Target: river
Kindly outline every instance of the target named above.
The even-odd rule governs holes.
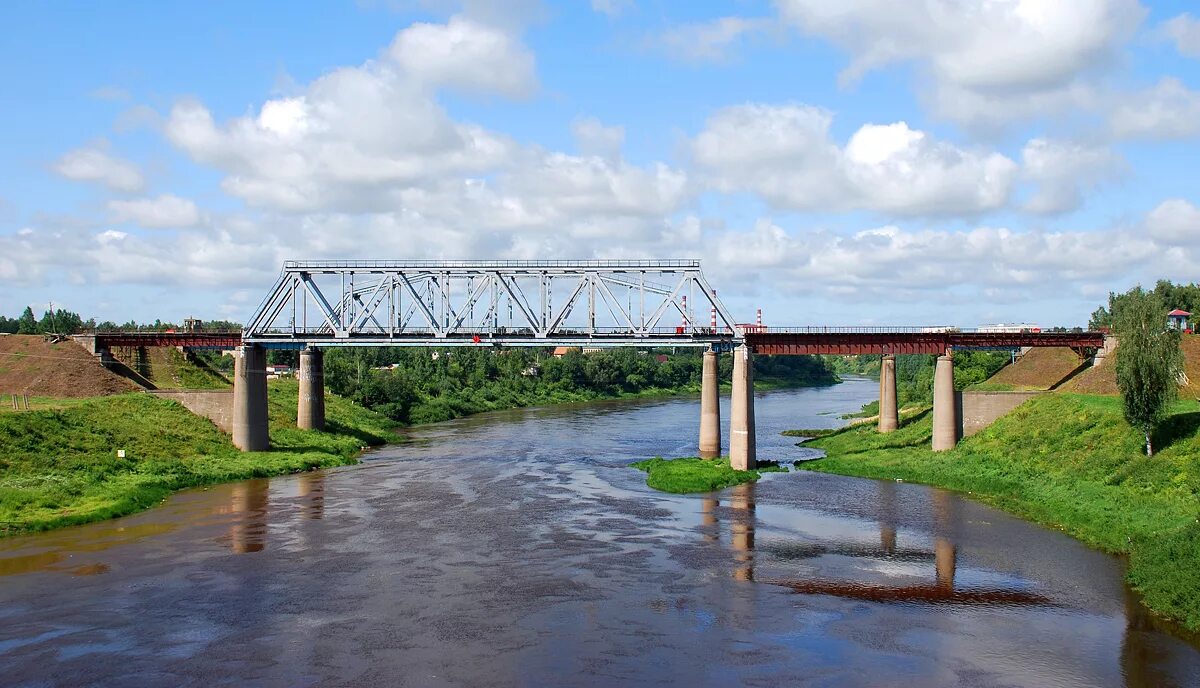
[[[367,454],[362,465],[178,493],[156,509],[123,519],[0,541],[0,682],[7,686],[352,685],[449,686],[655,685],[980,686],[1196,686],[1200,680],[1200,650],[1155,624],[1123,586],[1121,562],[1068,538],[947,492],[915,485],[805,473],[781,474],[711,495],[674,496],[651,491],[627,464],[639,458],[693,454],[698,425],[698,401],[674,400],[600,403],[494,413],[412,430],[403,442]],[[852,380],[835,387],[765,393],[756,402],[760,458],[795,459],[810,453],[777,433],[789,427],[830,427],[877,393],[877,382]]]

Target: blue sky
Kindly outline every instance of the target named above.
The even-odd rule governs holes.
[[[1195,281],[1200,253],[1200,17],[1184,3],[1129,0],[936,0],[899,4],[876,0],[690,3],[608,0],[481,2],[360,0],[341,3],[5,3],[0,68],[7,95],[0,111],[0,311],[10,315],[52,302],[103,319],[246,318],[286,258],[438,258],[699,257],[731,309],[743,319],[762,306],[768,324],[978,324],[997,320],[1080,325],[1107,292],[1162,278]]]

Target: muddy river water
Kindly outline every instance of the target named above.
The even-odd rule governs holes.
[[[1122,563],[1063,536],[946,492],[915,485],[802,473],[766,476],[761,482],[708,495],[674,496],[651,491],[628,463],[644,457],[690,455],[697,435],[698,401],[687,399],[596,404],[496,413],[414,430],[406,441],[372,453],[357,467],[225,485],[179,494],[157,509],[120,520],[0,541],[0,684],[8,686],[485,685],[1149,686],[1200,686],[1200,650],[1153,622],[1122,584]],[[877,392],[873,381],[851,381],[832,388],[765,393],[757,399],[759,457],[791,460],[807,454],[777,432],[788,427],[833,426]]]

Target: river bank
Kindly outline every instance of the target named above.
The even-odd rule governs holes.
[[[362,447],[384,444],[393,437],[394,422],[333,395],[327,396],[327,430],[320,433],[296,429],[297,383],[277,380],[268,386],[271,451],[242,453],[208,420],[195,415],[177,403],[141,392],[79,400],[60,408],[0,414],[0,536],[41,530],[123,516],[157,504],[173,491],[208,484],[290,473],[352,463]]]
[[[977,435],[963,440],[953,451],[938,453],[930,451],[931,417],[927,411],[906,419],[898,432],[880,436],[871,425],[851,426],[808,442],[804,446],[824,450],[826,458],[802,464],[803,469],[853,476],[927,484],[963,492],[1019,516],[1061,530],[1100,550],[1129,556],[1128,581],[1140,592],[1149,608],[1194,630],[1200,630],[1200,490],[1200,410],[1193,401],[1180,403],[1158,434],[1159,452],[1149,458],[1142,455],[1140,435],[1123,421],[1118,398],[1054,393],[1033,399]]]

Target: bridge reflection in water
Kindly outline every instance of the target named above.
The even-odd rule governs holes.
[[[240,554],[260,552],[266,548],[268,529],[268,517],[270,509],[271,481],[267,479],[256,479],[232,484],[228,504],[220,507],[215,511],[233,516],[227,535],[231,552]],[[318,520],[324,518],[326,473],[322,471],[313,471],[295,476],[295,513],[303,520]]]
[[[898,545],[895,488],[893,483],[879,482],[880,519],[879,524],[880,543],[878,547],[851,543],[793,543],[768,545],[763,551],[771,556],[768,565],[780,561],[814,560],[826,556],[840,556],[884,561],[927,562],[933,560],[932,582],[894,585],[823,577],[807,579],[755,576],[755,544],[756,516],[755,483],[737,485],[729,491],[728,513],[730,544],[733,560],[732,578],[741,581],[752,581],[786,587],[803,594],[826,595],[875,602],[917,602],[933,604],[1046,606],[1054,604],[1048,597],[1026,590],[984,585],[956,586],[957,558],[958,550],[953,537],[955,520],[955,499],[950,493],[939,491],[933,493],[934,517],[932,551],[927,547],[902,547]],[[701,520],[705,541],[716,542],[719,538],[720,499],[712,497],[701,500]]]

